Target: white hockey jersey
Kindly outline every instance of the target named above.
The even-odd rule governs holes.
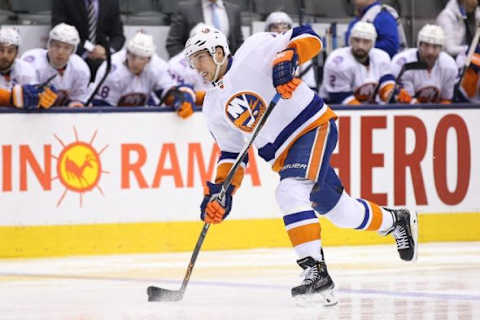
[[[15,59],[15,60],[8,75],[0,75],[0,88],[7,89],[11,89],[14,85],[19,84],[21,85],[26,84],[35,84],[39,83],[37,75],[34,68],[28,63],[19,59]]]
[[[192,68],[189,64],[185,55],[184,51],[183,51],[171,58],[168,62],[168,71],[173,79],[174,79],[180,84],[185,84],[192,85],[195,91],[205,91],[209,88],[211,88],[211,84],[205,81],[196,70]]]
[[[325,64],[323,82],[321,92],[326,92],[328,102],[338,104],[347,104],[355,102],[366,103],[373,103],[381,101],[378,96],[382,96],[385,89],[394,85],[394,78],[391,71],[391,60],[387,53],[382,50],[373,47],[369,52],[369,65],[365,66],[356,60],[351,51],[351,47],[345,47],[334,50],[328,57]]]
[[[125,49],[115,53],[112,57],[112,68],[105,81],[96,94],[95,99],[104,101],[113,106],[141,106],[146,105],[153,92],[161,91],[161,99],[169,89],[177,85],[177,82],[172,78],[168,72],[168,64],[162,59],[155,54],[152,56],[151,60],[145,67],[142,73],[138,76],[132,73],[126,65],[127,53]],[[106,72],[106,63],[103,63],[97,73],[94,88]]]
[[[54,86],[59,92],[59,97],[54,105],[65,105],[70,101],[76,101],[85,102],[88,98],[88,87],[90,80],[90,69],[84,60],[75,54],[71,55],[65,69],[63,71],[59,71],[53,67],[49,63],[46,49],[39,49],[27,50],[22,56],[22,60],[31,64],[35,70],[38,78],[39,83],[43,83],[52,76],[56,74],[56,77],[49,83]]]
[[[263,33],[257,33],[248,38],[237,51],[230,63],[228,71],[217,83],[213,88],[207,91],[203,106],[203,112],[210,131],[221,149],[221,154],[219,164],[233,162],[244,145],[245,141],[251,134],[276,92],[273,86],[272,73],[272,63],[277,53],[285,49],[291,40],[310,38],[320,41],[317,37],[309,33],[301,33],[295,28],[283,34]],[[260,156],[272,165],[274,170],[278,171],[281,167],[289,148],[297,138],[306,132],[326,122],[335,117],[334,113],[303,81],[297,88],[290,99],[281,99],[272,112],[254,142]]]
[[[404,73],[399,81],[402,87],[408,92],[410,96],[415,97],[418,102],[423,103],[437,103],[443,100],[452,100],[454,88],[458,72],[455,61],[451,56],[444,52],[440,52],[437,61],[431,70],[409,70]],[[415,62],[419,61],[418,48],[412,48],[403,51],[394,56],[392,60],[392,70],[395,77],[397,77],[402,67],[406,63]]]

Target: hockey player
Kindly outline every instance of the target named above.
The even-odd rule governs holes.
[[[138,31],[128,42],[126,48],[116,53],[112,57],[112,70],[98,91],[94,101],[94,105],[127,106],[144,106],[150,104],[149,100],[152,96],[154,92],[164,101],[169,105],[173,105],[179,116],[186,118],[192,114],[195,95],[192,88],[186,85],[178,85],[168,72],[168,64],[155,53],[156,47],[152,36]],[[106,63],[103,63],[96,75],[95,88],[106,71]]]
[[[266,19],[265,24],[265,31],[268,32],[280,33],[285,32],[289,30],[293,27],[293,22],[290,16],[284,12],[280,11],[276,11],[269,14]]]
[[[16,84],[37,84],[38,82],[36,72],[31,65],[17,58],[21,41],[20,35],[16,29],[9,27],[4,27],[0,29],[0,88],[11,89]]]
[[[418,35],[417,48],[410,48],[396,55],[392,60],[392,70],[395,77],[397,77],[405,64],[417,62],[424,62],[426,65],[426,69],[406,70],[398,81],[401,86],[395,100],[400,103],[450,103],[453,97],[454,87],[458,71],[454,59],[446,53],[442,52],[445,41],[445,37],[442,28],[436,25],[427,24],[419,31]]]
[[[34,69],[27,63],[17,58],[21,39],[20,35],[15,28],[1,27],[0,32],[0,106],[11,106],[19,108],[23,108],[28,110],[35,109],[39,107],[45,108],[49,108],[56,98],[56,93],[49,88],[42,88],[33,85],[39,83]]]
[[[76,48],[80,41],[79,35],[75,27],[61,22],[50,31],[46,49],[33,49],[28,51],[23,54],[22,59],[31,64],[36,71],[39,81],[43,82],[56,74],[51,83],[58,90],[58,96],[54,105],[59,106],[82,107],[88,96],[88,86],[90,79],[90,71],[85,61],[75,54]]]
[[[290,292],[294,298],[325,298],[324,304],[335,304],[331,296],[334,284],[328,273],[321,244],[320,227],[316,214],[324,215],[340,227],[364,230],[376,230],[386,234],[394,234],[401,259],[409,261],[415,260],[417,243],[417,217],[415,212],[405,209],[382,208],[364,199],[353,199],[345,192],[341,182],[328,162],[337,142],[336,114],[304,83],[294,76],[297,66],[306,62],[321,50],[322,44],[317,34],[308,26],[298,26],[283,34],[257,33],[248,38],[232,58],[225,36],[216,29],[206,28],[187,41],[186,52],[190,62],[206,80],[211,81],[215,86],[206,93],[203,110],[208,127],[221,150],[214,182],[206,182],[205,193],[201,206],[201,219],[210,224],[220,223],[229,213],[232,207],[232,196],[241,183],[248,158],[236,172],[224,199],[216,199],[223,182],[244,144],[265,111],[268,103],[278,91],[283,98],[278,103],[253,143],[261,157],[272,165],[272,169],[279,173],[280,181],[276,191],[276,198],[283,215],[283,220],[289,237],[298,257],[298,264],[306,271],[304,281]]]
[[[349,42],[350,46],[334,50],[328,57],[325,63],[322,92],[326,92],[328,96],[327,101],[332,104],[361,104],[386,103],[394,87],[394,78],[391,72],[391,61],[388,55],[382,50],[373,47],[376,39],[376,32],[374,26],[370,23],[360,21],[355,24],[351,31]]]

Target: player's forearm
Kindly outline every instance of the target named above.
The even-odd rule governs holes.
[[[215,179],[215,183],[220,183],[224,182],[238,155],[238,153],[234,153],[222,151],[217,165],[216,175]],[[246,166],[248,162],[248,154],[244,159],[235,173],[232,180],[232,185],[237,189],[241,184],[243,179]]]

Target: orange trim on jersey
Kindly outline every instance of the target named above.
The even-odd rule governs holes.
[[[382,211],[380,207],[374,203],[367,201],[371,209],[371,212],[372,216],[370,224],[366,229],[367,230],[371,231],[375,231],[379,230],[383,220],[383,216]]]
[[[293,40],[289,43],[288,48],[295,48],[297,52],[299,59],[299,64],[302,64],[311,59],[315,56],[321,51],[322,47],[322,42],[317,38],[312,36],[303,37],[298,39]]]
[[[386,84],[380,88],[379,93],[380,98],[381,100],[386,102],[386,101],[390,96],[391,91],[394,89],[394,84],[392,83],[388,83]]]
[[[334,111],[327,106],[327,110],[317,119],[304,129],[290,142],[286,148],[278,157],[275,161],[272,166],[272,170],[279,172],[282,168],[284,164],[286,158],[290,149],[297,140],[306,133],[318,127],[327,122],[331,119],[336,119],[337,117]]]
[[[473,70],[469,68],[465,71],[464,76],[461,83],[461,87],[462,87],[469,98],[472,98],[475,94],[479,77],[478,73]]]
[[[205,91],[196,91],[195,94],[195,104],[198,106],[202,106],[206,93]]]
[[[288,230],[287,232],[293,247],[309,242],[321,239],[321,228],[320,223],[313,223],[311,224],[304,225]]]
[[[442,99],[440,102],[440,104],[451,104],[451,100],[446,99]]]
[[[321,125],[317,130],[316,138],[315,139],[311,156],[311,160],[309,162],[309,166],[307,175],[307,179],[314,181],[316,181],[323,161],[324,149],[327,135],[328,131],[329,124],[328,122]]]
[[[228,162],[226,163],[222,163],[217,166],[217,171],[215,181],[215,183],[222,183],[226,178],[230,169],[233,165],[233,163]],[[244,168],[240,166],[239,166],[233,177],[232,181],[232,185],[234,185],[237,189],[241,185],[244,175]]]
[[[11,94],[10,90],[5,90],[7,89],[0,88],[0,105],[3,106],[11,106]]]

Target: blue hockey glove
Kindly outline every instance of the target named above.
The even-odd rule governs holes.
[[[277,91],[284,99],[288,99],[292,96],[293,92],[301,82],[300,78],[295,78],[295,74],[298,66],[298,56],[296,50],[293,48],[288,48],[276,54],[273,64],[273,70],[272,72],[273,84]]]
[[[173,106],[179,116],[183,118],[186,118],[193,114],[193,108],[195,101],[195,93],[192,87],[187,85],[180,85],[176,87],[174,95]]]
[[[56,90],[53,86],[44,89],[38,87],[34,85],[24,84],[26,85],[15,85],[12,89],[13,105],[18,108],[22,108],[26,110],[32,110],[40,108],[38,107],[48,108],[54,103],[57,97]]]
[[[205,189],[205,194],[202,202],[200,206],[201,212],[201,219],[207,223],[212,224],[220,223],[227,217],[230,212],[232,208],[232,194],[234,189],[234,185],[230,185],[227,189],[224,199],[217,199],[222,187],[222,183],[216,184],[207,181]]]

